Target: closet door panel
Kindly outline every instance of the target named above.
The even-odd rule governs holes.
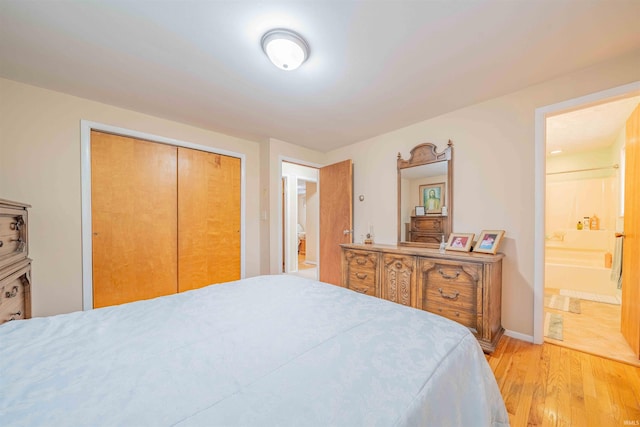
[[[92,239],[93,257],[93,302],[95,308],[176,293],[177,287],[177,147],[93,131],[91,136]]]
[[[240,236],[241,216],[241,160],[237,158],[182,147],[178,147],[178,227],[179,231],[178,252],[178,288],[180,292],[205,286],[210,284],[226,282],[240,279],[241,259]]]

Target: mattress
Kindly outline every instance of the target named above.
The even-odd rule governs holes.
[[[0,426],[441,426],[508,426],[508,416],[494,376],[474,336],[464,327],[439,316],[316,281],[285,275],[255,277],[151,300],[69,314],[11,322],[0,326]]]

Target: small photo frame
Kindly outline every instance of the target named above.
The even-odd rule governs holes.
[[[419,197],[420,202],[424,207],[426,214],[438,214],[442,213],[442,207],[445,206],[445,182],[441,183],[437,183],[421,185],[419,186],[420,198]]]
[[[445,250],[468,252],[470,250],[474,237],[474,233],[451,233]]]
[[[504,230],[483,230],[480,234],[477,242],[474,247],[474,252],[496,254],[497,250],[505,232]]]
[[[423,206],[416,206],[415,209],[415,216],[424,216],[425,214],[425,207]]]

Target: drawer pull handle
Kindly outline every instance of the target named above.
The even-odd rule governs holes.
[[[24,249],[25,243],[26,242],[22,240],[22,237],[17,238],[19,239],[11,239],[10,242],[17,242],[16,252],[22,252]]]
[[[18,311],[18,312],[10,314],[9,322],[10,321],[16,320],[16,318],[21,316],[21,311]]]
[[[367,278],[368,275],[363,273],[356,273],[356,277],[359,279],[363,280]]]
[[[366,294],[367,292],[367,290],[366,289],[362,289],[354,288],[352,289],[359,293]]]
[[[461,272],[460,270],[456,271],[455,274],[456,275],[449,275],[442,270],[443,269],[438,269],[439,274],[444,278],[447,279],[452,279],[450,280],[456,279],[458,278]]]
[[[12,298],[17,296],[18,294],[19,289],[17,286],[13,286],[13,287],[10,293],[8,290],[5,294],[5,298]]]
[[[24,221],[21,217],[19,218],[18,218],[16,222],[12,223],[10,223],[10,229],[13,230],[19,231],[21,226],[24,225]]]
[[[365,258],[356,258],[356,260],[357,264],[361,265],[365,265],[367,261],[366,260]]]
[[[0,247],[3,247],[4,243],[1,239],[0,242]]]
[[[438,288],[438,290],[442,297],[446,299],[454,300],[458,298],[459,294],[459,292],[455,290],[453,294],[445,294],[442,288]]]

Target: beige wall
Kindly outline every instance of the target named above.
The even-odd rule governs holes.
[[[82,299],[80,188],[80,120],[83,119],[246,154],[246,228],[246,276],[279,271],[280,230],[280,163],[283,157],[322,166],[348,158],[354,159],[354,236],[366,233],[367,224],[372,224],[377,243],[393,243],[396,239],[396,158],[399,151],[405,159],[412,147],[423,142],[434,142],[442,149],[450,138],[454,143],[454,230],[479,233],[482,229],[503,228],[508,232],[501,249],[506,255],[504,266],[503,323],[506,329],[532,336],[533,326],[534,163],[534,112],[536,108],[631,82],[637,79],[640,68],[640,51],[509,95],[468,107],[325,154],[273,139],[257,143],[59,93],[0,79],[0,197],[31,203],[31,255],[34,260],[33,310],[36,316],[80,310]],[[360,194],[366,195],[364,201],[357,200]]]
[[[246,154],[246,277],[257,275],[260,271],[259,193],[259,144],[186,125],[83,99],[6,80],[0,78],[0,197],[26,202],[33,206],[30,212],[30,255],[33,260],[33,287],[32,293],[33,315],[42,316],[80,310],[82,305],[81,189],[80,140],[80,120],[86,120],[235,152]]]
[[[377,243],[392,243],[396,242],[396,159],[399,151],[405,159],[413,146],[424,142],[435,142],[442,151],[450,138],[454,145],[454,231],[479,233],[484,229],[504,229],[507,233],[499,251],[506,253],[503,268],[503,325],[507,329],[526,336],[533,336],[534,252],[534,234],[535,150],[534,131],[535,109],[544,106],[629,83],[639,78],[640,52],[629,55],[504,96],[471,106],[339,149],[328,153],[328,163],[350,158],[354,160],[354,223],[356,236],[366,232],[367,223],[373,224]],[[363,203],[358,200],[359,194],[366,195]]]

